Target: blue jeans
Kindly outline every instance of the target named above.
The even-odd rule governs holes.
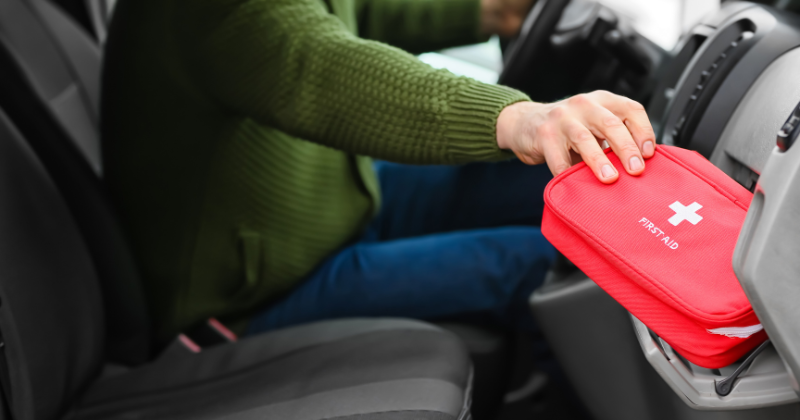
[[[527,303],[528,297],[541,283],[556,254],[539,230],[543,205],[543,190],[551,176],[545,165],[530,167],[515,160],[498,163],[480,163],[461,166],[415,166],[378,162],[376,167],[383,195],[382,209],[359,240],[332,255],[291,292],[251,319],[247,333],[252,334],[310,321],[342,317],[383,316],[409,317],[429,320],[456,319],[490,323],[512,329],[531,330],[535,328]]]

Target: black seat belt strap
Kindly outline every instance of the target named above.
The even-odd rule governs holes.
[[[715,389],[718,395],[723,396],[727,396],[732,392],[734,383],[741,373],[745,371],[752,363],[759,354],[770,344],[770,340],[768,339],[749,354],[736,370],[728,377],[724,379],[715,382]]]

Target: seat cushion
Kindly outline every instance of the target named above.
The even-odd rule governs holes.
[[[99,380],[86,393],[68,418],[83,419],[139,418],[158,419],[271,419],[294,420],[339,419],[377,420],[416,419],[444,420],[459,419],[468,416],[470,373],[470,361],[465,348],[456,336],[425,323],[394,319],[350,319],[315,323],[250,337],[235,343],[213,347],[196,354],[163,357],[143,367]]]

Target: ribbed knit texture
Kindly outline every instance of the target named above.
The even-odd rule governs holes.
[[[478,41],[479,1],[475,0],[273,0],[122,0],[115,12],[104,73],[103,127],[106,174],[143,269],[159,337],[166,340],[182,329],[211,315],[230,321],[241,320],[289,290],[332,253],[354,239],[379,208],[380,195],[369,157],[418,164],[452,164],[509,157],[495,145],[495,118],[506,105],[528,98],[513,89],[487,85],[427,66],[408,53],[377,41],[389,42],[415,52]]]

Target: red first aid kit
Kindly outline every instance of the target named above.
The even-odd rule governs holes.
[[[660,145],[653,157],[646,162],[646,170],[638,177],[627,174],[616,156],[607,149],[607,155],[620,174],[618,181],[609,185],[602,184],[584,163],[576,165],[552,180],[546,188],[542,232],[553,245],[616,300],[689,361],[706,368],[720,368],[733,363],[766,339],[766,335],[732,269],[732,256],[752,195],[698,153],[674,147]]]

